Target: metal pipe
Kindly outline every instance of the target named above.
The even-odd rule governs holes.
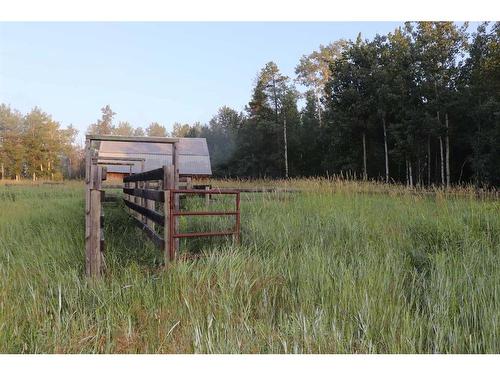
[[[227,212],[219,211],[176,211],[172,212],[173,217],[174,216],[211,216],[238,215],[238,211],[231,211]]]
[[[226,236],[235,235],[235,231],[229,231],[225,232],[213,232],[183,233],[178,233],[173,235],[174,238],[184,238],[201,237],[222,236]]]

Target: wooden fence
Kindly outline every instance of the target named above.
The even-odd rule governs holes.
[[[165,143],[172,144],[172,170],[173,176],[169,181],[173,188],[177,187],[176,182],[178,179],[178,165],[177,138],[155,137],[129,137],[102,135],[87,135],[85,149],[85,218],[85,252],[86,274],[92,277],[99,277],[105,269],[104,246],[104,235],[103,226],[104,220],[102,206],[104,199],[104,193],[102,181],[106,179],[106,164],[113,164],[130,165],[130,161],[141,161],[142,169],[144,165],[144,160],[135,158],[107,157],[106,160],[100,160],[98,152],[99,142],[120,142]]]
[[[136,223],[151,240],[154,244],[163,250],[166,263],[175,259],[175,256],[178,244],[171,246],[169,242],[170,217],[170,197],[169,190],[178,188],[179,184],[178,174],[176,177],[174,166],[164,166],[161,168],[129,176],[123,178],[124,186],[123,190],[124,196],[123,200],[129,211],[129,213]],[[179,203],[178,198],[173,206],[178,207]],[[178,221],[174,218],[174,225],[178,227]],[[163,234],[158,230],[163,227]]]
[[[165,263],[172,261],[176,258],[179,248],[179,238],[223,236],[233,236],[236,243],[240,241],[240,192],[236,190],[218,189],[192,189],[190,179],[181,180],[175,176],[174,168],[170,165],[165,167],[125,177],[123,192],[125,196],[123,200],[128,209],[130,214],[137,226],[141,228],[151,241],[164,252]],[[179,216],[235,216],[235,224],[232,229],[219,232],[202,232],[180,233],[178,220]],[[235,210],[227,211],[215,211],[211,210],[199,211],[180,211],[180,197],[189,195],[203,195],[207,197],[215,195],[235,195]],[[179,184],[185,182],[185,189],[179,189]],[[159,231],[160,227],[164,230]]]
[[[135,224],[140,227],[153,243],[164,252],[165,263],[173,261],[178,251],[180,238],[186,238],[208,236],[219,236],[232,235],[238,243],[240,228],[239,191],[233,190],[213,190],[206,186],[200,186],[200,189],[193,189],[190,176],[179,177],[179,166],[177,145],[178,139],[174,138],[154,137],[131,137],[86,135],[86,194],[85,212],[86,216],[85,243],[86,275],[94,277],[100,276],[105,268],[104,247],[104,234],[103,227],[104,219],[102,205],[105,199],[102,181],[106,179],[106,165],[126,165],[130,167],[130,175],[124,178],[122,187],[124,196],[123,201]],[[144,159],[123,157],[107,157],[99,158],[96,143],[100,141],[167,143],[172,144],[172,158],[171,165],[148,171],[144,171]],[[179,216],[200,216],[209,216],[232,215],[236,220],[234,229],[222,232],[180,233],[178,220]],[[205,195],[208,203],[211,195],[222,194],[233,194],[236,198],[236,205],[234,210],[228,212],[212,211],[186,212],[179,209],[180,196],[186,196],[192,194]],[[141,162],[141,173],[132,174],[132,165],[137,161]]]

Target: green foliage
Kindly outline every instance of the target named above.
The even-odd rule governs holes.
[[[166,128],[162,125],[156,122],[153,122],[147,127],[145,132],[147,136],[154,137],[167,137],[167,133]]]
[[[13,110],[8,106],[0,103],[0,161],[4,174],[1,178],[15,178],[26,177],[35,178],[39,177],[46,178],[54,178],[54,173],[60,173],[62,164],[67,160],[74,157],[75,151],[73,145],[77,132],[71,125],[65,129],[61,128],[59,123],[53,120],[51,116],[36,107],[24,116],[20,112]]]
[[[453,22],[419,22],[406,24],[387,36],[377,36],[371,41],[363,41],[359,36],[356,42],[351,42],[330,66],[332,73],[326,85],[325,101],[330,129],[326,133],[332,146],[326,155],[327,165],[337,173],[352,169],[360,174],[367,163],[369,177],[378,178],[383,174],[382,149],[387,141],[391,179],[413,185],[414,181],[419,185],[444,184],[449,175],[451,182],[460,183],[474,179],[477,185],[496,185],[498,173],[492,171],[498,167],[497,106],[500,81],[495,71],[497,63],[483,64],[484,59],[498,62],[500,58],[494,51],[499,39],[498,24],[493,25],[488,33],[486,25],[481,26],[469,46],[466,25],[458,28]],[[364,159],[362,144],[356,137],[366,137],[368,160]],[[481,79],[487,77],[489,87],[497,87],[496,91],[487,89]],[[387,140],[383,132],[383,122],[386,126]]]
[[[123,121],[118,123],[117,127],[113,130],[113,134],[115,135],[126,136],[130,136],[134,135],[134,129],[129,122],[123,122]]]
[[[98,121],[90,125],[87,131],[87,134],[104,135],[109,135],[113,134],[114,128],[113,119],[116,113],[112,111],[111,106],[107,105],[101,109],[102,114],[101,119],[96,120]]]
[[[215,121],[206,126],[188,125],[178,126],[176,132],[180,136],[207,136],[212,158],[213,171],[219,176],[258,177],[283,177],[285,173],[285,129],[289,176],[316,176],[338,174],[405,183],[410,186],[426,186],[473,183],[479,186],[494,186],[499,184],[500,153],[499,100],[499,24],[482,24],[471,38],[466,32],[467,24],[459,28],[454,22],[418,22],[407,23],[385,36],[377,35],[371,40],[363,40],[360,34],[355,41],[339,40],[303,56],[296,68],[296,81],[307,88],[304,107],[299,112],[297,102],[301,96],[286,76],[282,75],[274,62],[267,63],[258,74],[246,111],[229,135],[219,130]]]

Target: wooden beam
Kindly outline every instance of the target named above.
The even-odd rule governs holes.
[[[101,273],[101,225],[101,190],[91,189],[90,193],[91,197],[90,227],[90,240],[89,253],[88,255],[89,259],[88,276],[93,277],[99,277]]]
[[[97,164],[100,165],[107,166],[111,165],[122,166],[134,166],[135,164],[136,163],[126,162],[112,162],[98,161]]]
[[[162,191],[150,189],[143,189],[127,188],[123,188],[123,192],[128,195],[131,195],[146,198],[146,199],[160,202],[164,202],[164,195]]]
[[[173,159],[172,163],[174,167],[174,169],[172,178],[173,182],[173,189],[179,189],[179,178],[180,180],[179,171],[179,152],[177,143],[172,145],[173,155],[172,154]],[[175,211],[179,211],[180,203],[180,198],[179,194],[175,194],[173,203]],[[179,248],[180,242],[177,237],[174,241],[174,249],[173,254],[174,260],[177,255]],[[177,216],[173,218],[174,222],[175,233],[178,233],[179,229],[179,220]]]
[[[129,201],[125,199],[123,199],[125,205],[140,214],[143,215],[152,220],[157,224],[163,226],[165,225],[165,220],[164,216],[155,211],[151,210]],[[139,219],[138,220],[142,222],[142,221],[143,220]]]
[[[106,194],[103,199],[103,202],[117,202],[121,200],[122,198],[117,195],[110,194]]]
[[[98,155],[98,157],[94,158],[93,157],[93,161],[99,161],[97,162],[104,161],[126,161],[130,162],[135,161],[133,162],[144,161],[145,159],[146,158],[126,157],[106,156]]]
[[[134,220],[134,222],[138,227],[144,231],[144,232],[148,237],[155,245],[161,249],[163,249],[164,245],[164,240],[151,228],[147,225],[143,223],[139,220],[133,216],[129,216]]]
[[[85,150],[85,265],[86,275],[90,276],[91,267],[90,269],[91,240],[90,237],[91,235],[91,223],[90,218],[91,196],[90,191],[91,183],[90,179],[91,175],[91,156],[90,141],[86,141]]]
[[[161,143],[174,144],[180,141],[178,138],[162,137],[141,137],[127,136],[105,135],[90,135],[86,135],[86,140],[93,141],[106,141],[129,142],[134,142],[157,143]]]
[[[140,201],[138,197],[134,196],[133,195],[133,199],[129,200],[132,201],[138,206],[140,206]],[[139,211],[135,210],[136,212],[136,217],[140,220],[142,221],[142,215],[137,212]],[[134,184],[135,189],[138,189],[139,187],[139,181],[135,181]]]
[[[167,189],[163,191],[165,197],[164,198],[165,225],[164,226],[164,256],[165,266],[169,263],[171,259],[170,254],[170,244],[171,240],[170,235],[171,230],[170,225],[170,220],[172,219],[170,213],[170,193]]]
[[[171,215],[171,209],[170,192],[169,190],[174,188],[174,165],[168,166],[163,166],[164,172],[163,186],[164,200],[164,214],[165,218],[164,233],[164,254],[165,264],[167,264],[174,259],[175,255],[171,250],[172,246],[171,241],[176,241],[173,239],[171,239],[171,226],[170,224],[173,219]]]
[[[160,168],[152,170],[141,173],[133,174],[129,176],[125,176],[123,179],[124,182],[148,181],[157,180],[162,180],[163,178],[163,168]]]
[[[154,211],[155,209],[155,200],[151,200],[148,196],[144,196],[145,200],[145,207],[150,210]],[[147,181],[144,186],[144,191],[146,191],[153,192],[157,194],[159,193],[159,199],[164,199],[164,196],[160,191],[156,190],[150,190],[150,183],[151,182]],[[155,225],[153,221],[148,218],[147,217],[146,224],[147,226],[153,229],[153,232],[155,229]]]

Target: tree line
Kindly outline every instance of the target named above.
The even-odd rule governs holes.
[[[68,178],[75,177],[80,169],[83,155],[74,144],[77,130],[71,125],[66,128],[61,128],[60,124],[53,120],[51,116],[36,107],[25,115],[5,104],[0,104],[0,175],[2,179],[8,178],[12,179],[29,178],[62,179],[64,169]]]
[[[214,159],[216,174],[230,176],[273,177],[338,175],[423,186],[472,183],[479,186],[500,186],[500,23],[484,23],[469,34],[467,24],[459,26],[451,22],[408,22],[387,35],[376,35],[373,39],[339,40],[302,57],[298,63],[293,80],[281,74],[275,62],[268,62],[258,75],[251,98],[244,113],[239,114],[224,106],[207,126],[192,128],[196,135],[207,137]],[[306,102],[300,111],[297,104],[299,99]],[[296,85],[306,88],[303,93],[298,92]]]
[[[41,179],[60,180],[64,178],[71,179],[81,179],[85,176],[83,146],[75,142],[79,131],[72,125],[64,128],[48,114],[37,107],[25,114],[2,103],[0,107],[0,178],[17,180],[29,178],[34,180]],[[122,121],[115,125],[113,120],[116,114],[108,104],[101,109],[101,118],[88,127],[87,133],[98,134],[107,134],[127,136],[150,136],[165,137],[174,134],[190,135],[185,130],[189,125],[174,124],[174,131],[170,135],[164,126],[156,122],[152,123],[144,129],[140,127],[135,128],[128,122]]]
[[[500,179],[500,23],[484,23],[470,33],[467,24],[459,26],[451,22],[408,22],[386,35],[377,35],[372,39],[338,40],[300,57],[292,78],[281,73],[275,62],[269,62],[257,74],[251,98],[242,113],[223,105],[208,124],[175,124],[171,133],[157,121],[144,128],[134,127],[128,122],[113,123],[115,114],[108,105],[101,109],[101,118],[89,126],[87,133],[146,136],[203,137],[207,139],[215,176],[286,178],[290,177],[339,175],[362,179],[373,179],[423,186],[472,183],[478,186],[499,186]],[[76,131],[72,126],[63,129],[47,115],[37,108],[25,116],[3,104],[0,108],[0,158],[5,176],[48,176],[58,168],[68,177],[81,176],[81,150],[73,144]],[[68,159],[75,170],[68,169]],[[23,141],[16,144],[16,136]]]

